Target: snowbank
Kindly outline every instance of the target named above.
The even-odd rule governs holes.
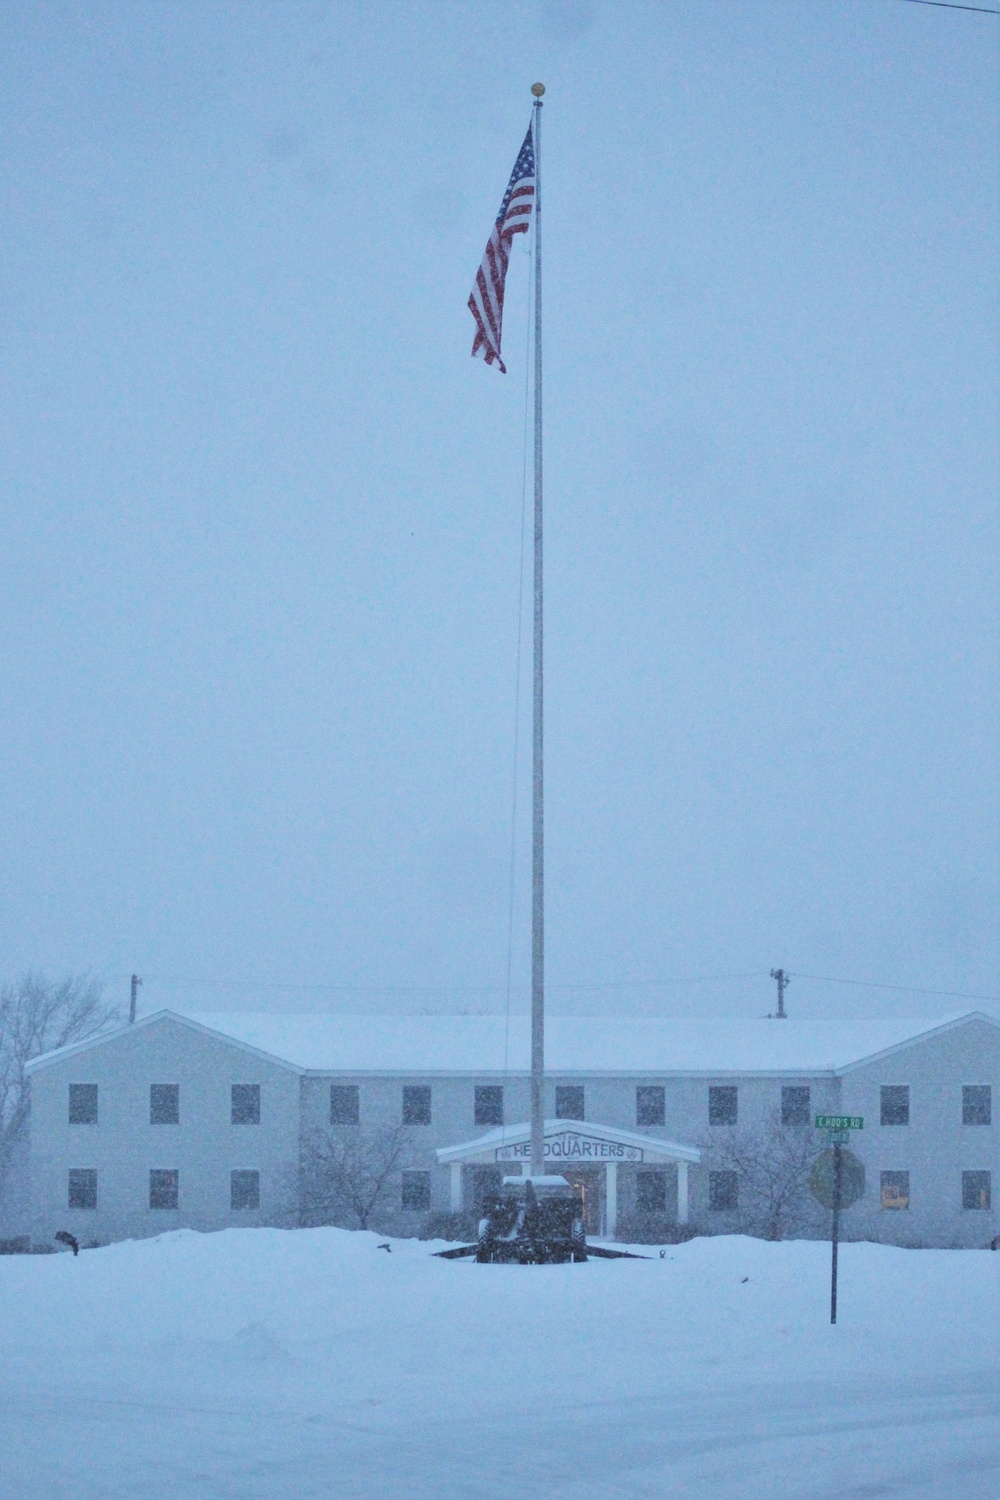
[[[733,1456],[753,1431],[766,1442],[798,1412],[814,1446],[830,1414],[858,1410],[849,1430],[890,1486],[911,1469],[886,1463],[884,1432],[877,1443],[871,1423],[903,1400],[895,1426],[918,1434],[921,1451],[934,1427],[925,1405],[943,1402],[940,1434],[956,1464],[956,1443],[995,1452],[1000,1255],[851,1244],[841,1248],[840,1324],[828,1323],[829,1246],[808,1241],[772,1244],[741,1238],[698,1239],[648,1260],[547,1267],[485,1267],[433,1258],[433,1245],[318,1228],[309,1231],[233,1230],[206,1236],[188,1230],[72,1255],[0,1258],[0,1488],[18,1496],[213,1496],[392,1495],[384,1476],[403,1451],[406,1495],[507,1495],[511,1487],[480,1471],[479,1457],[517,1470],[521,1495],[828,1495],[831,1487],[752,1488],[762,1477]],[[532,1422],[549,1435],[541,1469],[530,1462]],[[685,1489],[663,1488],[683,1438]],[[954,1401],[972,1401],[982,1432],[970,1438]],[[964,1496],[980,1493],[964,1470]],[[835,1463],[851,1463],[849,1442]],[[584,1473],[579,1456],[595,1446]]]

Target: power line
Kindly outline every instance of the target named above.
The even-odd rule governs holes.
[[[257,991],[316,992],[355,994],[413,994],[417,995],[506,993],[506,985],[390,985],[303,984],[209,979],[205,978],[147,975],[145,982],[173,987],[184,985]],[[766,977],[766,971],[752,971],[747,973],[614,981],[594,983],[569,983],[548,985],[550,989],[564,991],[600,991],[612,989],[643,988],[674,985],[729,982]],[[511,986],[514,992],[530,993],[530,984]]]
[[[1000,15],[1000,10],[996,9],[955,3],[954,0],[903,0],[903,3],[917,3],[930,6],[934,8],[945,8],[975,13]]]
[[[389,985],[298,984],[154,975],[146,974],[146,982],[171,987],[186,986],[247,991],[264,991],[294,993],[324,993],[354,995],[413,995],[417,996],[507,994],[507,985]],[[768,971],[761,970],[738,973],[651,978],[634,980],[553,984],[548,988],[561,992],[598,992],[761,980],[768,978]],[[786,983],[793,971],[796,979],[911,994],[986,1001],[1000,1004],[1000,995],[949,990],[805,973],[797,969],[785,972]],[[512,992],[530,993],[530,985],[512,985]]]
[[[730,982],[767,977],[765,971],[754,971],[745,973],[702,976],[693,976],[594,983],[566,984],[551,984],[546,987],[554,990],[595,991],[615,989],[646,988],[673,985]]]
[[[1000,1004],[1000,996],[987,994],[915,987],[882,983],[865,980],[857,980],[811,975],[795,970],[796,978],[859,987],[893,991],[905,993],[931,995],[943,997],[984,1000]]]

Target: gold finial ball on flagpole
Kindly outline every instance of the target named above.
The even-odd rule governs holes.
[[[536,97],[534,98],[539,99],[545,94],[545,85],[539,82],[535,82],[531,87],[531,93]]]

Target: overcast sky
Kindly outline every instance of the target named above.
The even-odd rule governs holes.
[[[0,8],[3,232],[0,473],[0,970],[92,971],[124,997],[130,970],[144,974],[143,1006],[500,1009],[506,977],[528,260],[520,243],[510,266],[504,377],[471,358],[470,285],[529,117],[531,82],[545,81],[547,906],[550,1003],[557,1010],[759,1015],[772,1003],[771,966],[791,969],[794,1015],[955,1011],[963,1001],[817,983],[805,974],[1000,994],[997,141],[999,20],[892,0],[679,0],[620,3],[16,3]],[[529,974],[530,700],[523,693],[512,973],[519,1006]]]

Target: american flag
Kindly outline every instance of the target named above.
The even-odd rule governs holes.
[[[476,323],[476,329],[471,356],[483,358],[488,364],[498,363],[501,373],[507,373],[500,353],[505,281],[513,235],[528,232],[535,191],[535,161],[532,129],[529,125],[487,245],[468,304]]]

